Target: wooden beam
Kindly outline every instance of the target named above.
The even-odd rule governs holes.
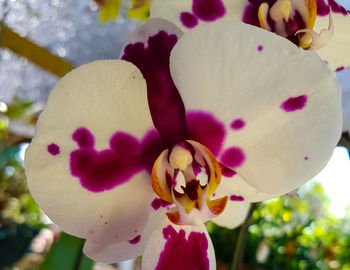
[[[36,65],[60,77],[63,76],[74,68],[72,64],[53,54],[45,48],[41,47],[29,40],[23,37],[16,33],[4,24],[0,24],[1,32],[0,43],[1,47],[7,48],[14,53],[23,57],[24,57]]]

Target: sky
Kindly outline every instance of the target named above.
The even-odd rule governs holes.
[[[320,182],[324,188],[326,193],[331,201],[329,211],[339,218],[344,216],[345,212],[345,207],[350,204],[350,198],[349,194],[350,190],[350,163],[349,154],[347,149],[343,147],[337,147],[335,150],[331,159],[327,165],[318,175],[314,177],[314,180]]]

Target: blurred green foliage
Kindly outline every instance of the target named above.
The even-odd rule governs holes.
[[[47,254],[45,260],[40,266],[39,270],[88,270],[92,269],[93,261],[82,254],[82,250],[84,242],[84,240],[67,234],[62,232],[59,240],[55,243]]]
[[[8,222],[4,223],[1,223],[0,232],[0,270],[7,266],[9,266],[16,262],[28,251],[28,247],[35,236],[39,230],[27,224],[20,224],[12,222]]]
[[[1,223],[9,221],[21,224],[24,223],[38,227],[42,227],[42,223],[40,219],[41,213],[38,207],[29,193],[26,183],[23,161],[21,156],[23,148],[26,144],[25,141],[30,139],[21,137],[21,135],[16,134],[11,131],[10,126],[11,121],[21,121],[27,124],[31,124],[33,117],[29,112],[32,106],[32,102],[24,101],[14,98],[12,104],[6,104],[0,114],[0,122],[3,123],[0,132],[0,219]]]
[[[264,202],[254,211],[250,220],[246,240],[243,261],[239,269],[266,269],[270,270],[279,269],[289,270],[324,269],[350,269],[350,211],[344,219],[337,218],[328,212],[329,201],[320,183],[311,183],[307,189],[301,192],[301,198],[285,196]],[[230,265],[235,248],[238,230],[228,230],[211,224],[209,227],[218,262],[223,264]]]
[[[0,108],[0,202],[0,268],[10,265],[19,260],[28,249],[30,243],[33,238],[43,226],[41,219],[42,214],[41,211],[32,198],[27,188],[23,165],[23,161],[20,155],[24,145],[22,142],[28,140],[22,136],[12,133],[10,126],[11,121],[19,120],[28,123],[31,121],[32,117],[29,112],[32,106],[31,102],[21,100],[14,98],[12,104],[6,104],[1,101]]]

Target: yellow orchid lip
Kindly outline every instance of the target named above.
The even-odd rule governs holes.
[[[209,149],[197,142],[188,139],[187,141],[180,143],[169,149],[164,150],[157,159],[154,164],[151,175],[152,187],[156,194],[163,200],[174,203],[184,211],[168,213],[169,219],[175,223],[179,223],[181,219],[181,213],[188,214],[194,209],[202,211],[204,215],[215,216],[219,214],[225,209],[228,198],[228,196],[211,201],[210,199],[219,185],[221,180],[221,169],[219,164]]]
[[[316,47],[314,43],[320,43],[313,31],[315,24],[317,13],[317,4],[316,0],[306,0],[302,1],[290,0],[277,0],[271,7],[267,2],[263,2],[258,9],[258,19],[260,27],[266,30],[273,32],[290,40],[298,46],[304,49],[315,49]]]

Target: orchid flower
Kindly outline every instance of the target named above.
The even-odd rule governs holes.
[[[350,66],[350,37],[349,33],[350,23],[350,12],[343,7],[334,0],[175,0],[154,0],[151,9],[151,18],[163,18],[175,24],[185,32],[201,24],[213,22],[219,20],[240,21],[268,30],[286,38],[298,46],[305,49],[316,50],[320,57],[329,64],[333,70],[341,70]]]
[[[47,104],[38,121],[35,137],[27,149],[25,163],[29,187],[38,204],[61,229],[86,240],[83,252],[95,260],[108,263],[126,260],[143,254],[143,270],[158,269],[216,270],[214,250],[204,223],[209,220],[232,228],[242,221],[250,202],[267,199],[289,192],[309,180],[324,167],[339,139],[342,125],[340,88],[334,74],[314,52],[301,50],[285,39],[250,25],[232,22],[220,22],[199,27],[184,34],[175,25],[160,19],[153,19],[140,28],[132,37],[122,54],[122,60],[103,60],[84,65],[72,71],[59,81],[51,93]]]

